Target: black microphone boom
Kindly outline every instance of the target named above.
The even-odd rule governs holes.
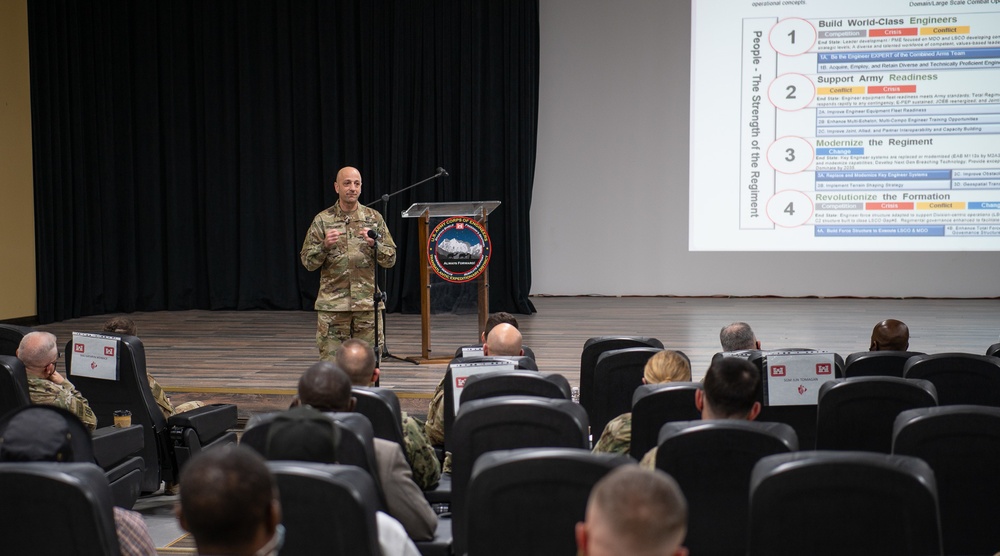
[[[437,167],[436,170],[437,173],[442,176],[449,176],[449,173],[442,167]]]

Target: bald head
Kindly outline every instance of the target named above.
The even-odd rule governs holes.
[[[23,337],[15,354],[22,362],[29,371],[46,367],[54,361],[58,355],[57,341],[56,336],[48,332],[36,331],[27,334]]]
[[[518,329],[511,325],[506,323],[500,323],[491,330],[484,345],[484,355],[493,356],[518,356],[523,355],[522,340],[522,336]]]
[[[310,406],[321,411],[353,411],[352,384],[346,373],[333,363],[326,361],[321,361],[310,366],[300,378],[298,385],[298,399],[301,404]]]
[[[334,186],[339,198],[339,202],[343,210],[350,212],[357,208],[362,186],[361,175],[359,171],[353,167],[344,167],[339,170],[337,176]]]
[[[871,338],[870,351],[906,351],[909,346],[909,333],[908,328],[903,322],[893,319],[887,319],[879,323],[874,327]]]
[[[367,343],[360,339],[352,338],[344,342],[338,350],[335,357],[336,363],[348,376],[353,386],[367,387],[375,380],[376,361],[374,351]]]
[[[760,349],[760,344],[751,328],[747,323],[741,322],[735,322],[722,328],[720,332],[720,342],[724,352],[730,352],[751,349]]]
[[[587,505],[586,522],[577,525],[577,541],[580,553],[589,556],[609,556],[626,554],[636,556],[671,556],[687,553],[681,545],[686,534],[687,520],[687,503],[677,483],[667,474],[659,470],[644,470],[635,465],[623,465],[610,472],[594,486]]]

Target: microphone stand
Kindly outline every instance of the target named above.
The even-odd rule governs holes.
[[[378,240],[377,233],[369,232],[375,241],[374,246],[374,262],[373,269],[375,284],[373,298],[375,313],[375,345],[376,367],[381,368],[381,358],[391,359],[418,364],[416,361],[406,359],[391,354],[387,346],[387,342],[383,342],[382,348],[384,354],[380,352],[379,337],[378,314],[379,302],[387,299],[387,295],[379,287],[378,273],[379,265],[377,260],[378,252]],[[435,174],[394,192],[382,195],[380,199],[365,206],[370,207],[381,200],[382,206],[382,215],[384,219],[388,213],[388,205],[389,199],[411,189],[440,177],[446,177],[450,174],[442,167],[438,167]],[[383,281],[387,281],[386,276],[387,270],[382,268]],[[383,331],[388,328],[383,321]]]

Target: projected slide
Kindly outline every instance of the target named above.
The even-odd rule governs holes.
[[[820,1],[810,0],[693,0],[689,249],[735,251],[1000,251],[1000,0]]]

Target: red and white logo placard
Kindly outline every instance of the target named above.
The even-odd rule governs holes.
[[[835,378],[835,355],[831,352],[803,351],[769,352],[766,357],[764,378],[766,382],[766,405],[773,406],[796,405],[813,405],[817,403],[819,388],[822,383]]]
[[[71,374],[75,376],[80,376],[108,380],[118,380],[118,367],[117,346],[118,338],[104,335],[73,332],[72,342],[73,348]]]

